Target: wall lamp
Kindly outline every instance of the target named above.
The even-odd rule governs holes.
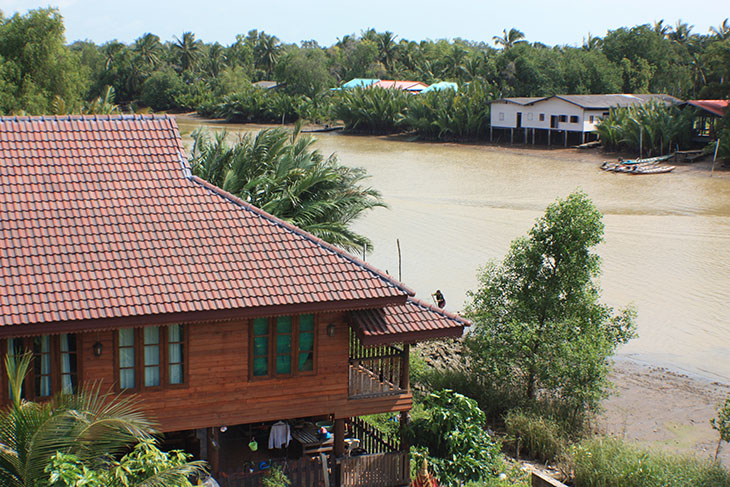
[[[94,356],[99,357],[102,355],[103,351],[103,345],[99,342],[98,341],[94,343],[92,347],[93,349]]]
[[[336,330],[335,324],[330,323],[326,328],[327,336],[332,337],[336,336],[335,335],[335,328]]]

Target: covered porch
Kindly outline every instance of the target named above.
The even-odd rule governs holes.
[[[325,435],[310,438],[311,432],[299,429],[303,423],[295,423],[291,441],[287,447],[279,450],[268,449],[266,444],[258,446],[262,449],[251,452],[249,446],[251,441],[259,441],[257,435],[250,436],[234,431],[232,435],[227,435],[228,431],[219,436],[221,450],[220,461],[220,471],[215,478],[222,487],[260,487],[271,468],[279,467],[295,487],[395,487],[409,485],[410,479],[408,451],[398,435],[389,435],[379,431],[360,417],[334,421],[329,438]],[[267,425],[256,425],[263,432]],[[247,431],[249,425],[245,425],[238,430]]]

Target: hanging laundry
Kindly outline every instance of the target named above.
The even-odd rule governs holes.
[[[288,424],[282,421],[279,421],[272,426],[270,431],[268,449],[279,449],[288,446],[291,439],[290,428]]]

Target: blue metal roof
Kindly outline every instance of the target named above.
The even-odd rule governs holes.
[[[425,93],[433,91],[439,91],[448,89],[452,89],[458,92],[458,87],[457,83],[451,82],[439,82],[429,86],[429,87],[421,91],[421,93]]]

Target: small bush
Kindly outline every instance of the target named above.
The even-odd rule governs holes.
[[[730,473],[718,463],[687,457],[676,456],[657,452],[649,452],[612,438],[600,438],[583,442],[571,448],[569,459],[569,468],[573,471],[575,487],[649,487],[662,486],[685,487],[719,487],[730,486]]]
[[[560,425],[552,419],[520,410],[512,410],[507,413],[504,420],[507,434],[517,442],[517,455],[523,452],[531,457],[539,459],[544,462],[548,462],[557,458],[563,451],[567,441]]]

